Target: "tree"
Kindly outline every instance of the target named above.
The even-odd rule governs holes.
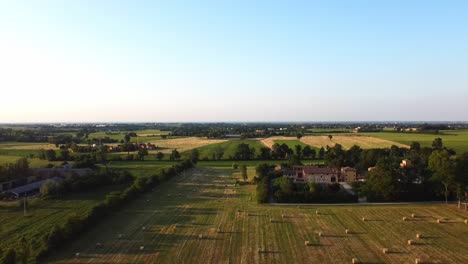
[[[468,199],[468,152],[463,153],[463,154],[458,156],[456,160],[456,174],[455,179],[457,187],[457,197],[459,201],[459,204],[463,199],[466,203]]]
[[[434,150],[442,150],[443,148],[443,143],[441,138],[435,138],[432,144],[433,151]]]
[[[9,248],[7,252],[5,254],[3,258],[3,264],[16,264],[16,252],[13,248]]]
[[[192,149],[191,154],[191,160],[195,165],[198,162],[200,154],[198,149],[194,148],[196,149]]]
[[[161,161],[163,159],[164,155],[165,154],[161,152],[157,152],[156,156],[157,160]]]
[[[315,150],[314,150],[309,146],[308,145],[304,147],[302,151],[302,156],[306,158],[310,158],[312,155],[312,153],[314,153],[314,157],[311,158],[314,159],[315,157]]]
[[[397,166],[395,166],[389,158],[382,158],[376,163],[376,168],[367,174],[366,182],[362,189],[363,194],[367,196],[368,200],[373,201],[392,201],[397,200],[398,196],[398,181],[397,179],[398,175]]]
[[[51,197],[60,195],[63,191],[63,185],[61,182],[57,182],[52,180],[47,180],[40,188],[40,192],[41,196],[46,197],[51,196]]]
[[[69,160],[70,156],[70,153],[68,149],[60,149],[59,155],[60,153],[59,159],[65,161]]]
[[[143,161],[145,156],[149,155],[148,154],[148,150],[145,148],[139,148],[137,155],[139,160]]]
[[[178,149],[176,149],[172,150],[172,151],[169,158],[170,158],[171,161],[178,160],[179,160],[181,156],[180,157],[180,153],[176,150]]]
[[[241,165],[240,169],[241,173],[241,175],[244,181],[246,181],[248,178],[247,170],[247,166],[245,165]]]
[[[249,160],[253,158],[255,154],[255,149],[251,148],[250,148],[249,144],[244,143],[240,143],[239,145],[238,143],[234,156],[234,158],[238,160]]]
[[[221,160],[224,154],[224,148],[220,145],[219,145],[215,148],[214,152],[214,156],[217,160]]]
[[[56,159],[56,154],[55,150],[51,149],[47,149],[49,150],[46,150],[45,155],[47,160],[50,161],[55,161]]]
[[[419,142],[412,142],[410,146],[410,150],[419,151],[421,150],[421,146]]]
[[[300,160],[302,156],[302,146],[298,144],[299,145],[295,145],[295,153]]]
[[[344,155],[346,154],[344,150],[340,144],[336,144],[335,146],[329,148],[325,154],[325,164],[330,167],[340,168],[344,165],[346,156]]]
[[[330,134],[329,133],[328,137],[330,141],[332,140],[333,136]]]
[[[263,160],[269,160],[271,157],[271,152],[270,148],[266,147],[261,147],[260,149],[259,158]]]
[[[232,166],[233,171],[234,170],[238,169],[238,164],[237,163],[233,163]]]
[[[450,154],[447,150],[437,150],[433,151],[429,158],[429,168],[433,173],[432,179],[437,182],[440,182],[444,187],[444,192],[446,203],[448,203],[448,198],[449,190],[455,182],[455,171],[456,169],[454,161],[451,159]]]
[[[322,146],[319,150],[318,155],[318,159],[321,160],[324,158],[325,150]]]
[[[303,136],[301,133],[297,133],[296,136],[296,137],[299,141]]]
[[[126,143],[130,142],[131,138],[132,137],[128,134],[127,133],[124,137],[124,139],[125,143]]]

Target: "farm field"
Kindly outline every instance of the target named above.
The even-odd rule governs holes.
[[[420,205],[339,206],[306,206],[258,205],[255,201],[255,185],[234,186],[237,174],[228,169],[202,168],[198,167],[173,179],[122,208],[49,259],[53,263],[350,263],[354,257],[365,263],[414,263],[415,258],[432,263],[468,263],[468,226],[461,221],[468,217],[468,213],[457,209],[452,205],[434,204]],[[416,241],[416,245],[407,245],[408,238]],[[417,231],[423,235],[422,239],[415,239]],[[446,220],[441,225],[436,222],[438,218]],[[387,255],[382,253],[383,248],[389,248]],[[102,247],[96,248],[95,243],[102,243]],[[410,218],[412,213],[416,214],[416,218]],[[410,221],[401,221],[406,216]],[[366,217],[369,221],[362,221],[362,217]],[[320,211],[320,215],[315,214],[316,209]],[[310,245],[306,246],[304,241],[309,241]],[[74,257],[78,251],[81,257]],[[320,238],[317,232],[323,232]],[[351,230],[347,235],[345,229]],[[124,235],[119,239],[118,234]]]
[[[449,148],[453,148],[457,153],[460,153],[468,151],[468,130],[450,130],[448,131],[440,131],[444,134],[438,135],[429,134],[407,133],[382,132],[366,133],[358,133],[360,134],[374,137],[397,142],[408,145],[415,141],[420,142],[422,146],[431,147],[434,139],[438,137],[442,138],[444,145]]]
[[[155,129],[147,129],[145,130],[129,131],[111,132],[113,133],[100,132],[90,133],[88,136],[89,139],[96,138],[98,138],[96,139],[108,137],[111,139],[119,140],[119,141],[124,139],[125,134],[129,133],[130,132],[134,132],[137,134],[138,138],[137,137],[133,137],[131,138],[131,142],[136,142],[145,143],[150,141],[162,139],[161,138],[162,135],[167,135],[171,132],[165,131],[163,131]]]
[[[200,152],[200,159],[207,157],[211,159],[213,154],[215,153],[216,148],[221,147],[224,151],[223,159],[229,159],[227,158],[232,157],[235,155],[236,149],[239,144],[247,144],[251,147],[249,148],[254,148],[257,155],[260,151],[260,148],[264,146],[263,145],[259,140],[242,140],[237,139],[233,140],[228,140],[230,141],[224,140],[217,144],[213,144],[201,147],[198,148]]]
[[[146,161],[112,161],[106,166],[109,168],[129,171],[133,175],[139,177],[145,177],[153,175],[158,173],[161,169],[169,167],[176,164],[178,162],[164,161],[144,160]]]
[[[353,134],[346,135],[340,134],[335,134],[330,141],[329,136],[305,136],[300,139],[300,141],[306,144],[313,146],[317,148],[329,146],[334,146],[336,143],[341,145],[346,149],[350,149],[353,145],[357,145],[364,149],[377,148],[388,148],[394,145],[401,147],[408,147],[408,145],[393,141],[369,136],[364,136]]]
[[[186,138],[163,139],[152,142],[151,143],[155,144],[158,148],[158,150],[150,151],[150,153],[155,153],[160,151],[164,153],[170,153],[173,149],[177,149],[181,153],[192,149],[197,148],[203,147],[209,145],[226,142],[226,140],[218,139],[211,139],[196,137],[188,137]]]
[[[23,209],[18,206],[16,202],[0,202],[0,217],[1,221],[0,230],[0,248],[5,249],[9,247],[13,247],[20,248],[19,243],[23,236],[31,244],[32,248],[36,249],[44,235],[49,233],[55,224],[59,225],[64,224],[66,217],[73,214],[82,214],[99,202],[103,200],[106,194],[112,191],[123,190],[126,185],[114,185],[82,193],[71,194],[63,198],[57,199],[42,200],[36,199],[30,199],[28,210],[28,217],[23,217]]]

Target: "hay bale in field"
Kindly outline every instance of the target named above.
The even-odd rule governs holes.
[[[150,202],[150,199],[147,199],[146,202]]]
[[[367,219],[368,218],[364,217],[363,216],[362,221],[367,221]]]
[[[402,219],[403,221],[407,221],[407,217],[403,217]]]
[[[171,194],[167,194],[167,197],[171,197]]]
[[[437,219],[437,223],[440,224],[442,223],[442,220],[441,219]]]
[[[323,237],[323,232],[318,232],[318,236],[320,237]]]
[[[348,234],[350,234],[350,230],[349,229],[345,229],[345,233]]]
[[[317,214],[315,215],[320,215],[320,213],[317,209],[315,213]]]
[[[464,222],[466,224],[468,224],[468,219],[465,219]]]
[[[382,250],[383,254],[388,254],[389,252],[388,248],[383,248]]]
[[[96,248],[102,248],[102,243],[98,242],[95,244]]]
[[[78,258],[80,257],[80,253],[78,251],[76,254],[75,252],[75,257]]]
[[[199,239],[203,239],[204,237],[201,233],[198,237]]]
[[[310,246],[311,245],[310,241],[305,241],[305,246]]]
[[[412,213],[411,216],[412,218],[416,218],[416,214]]]
[[[356,258],[352,258],[351,262],[352,264],[356,264],[360,263],[358,259]]]
[[[407,243],[409,245],[415,245],[415,242],[412,240],[408,240]]]
[[[262,248],[258,248],[257,252],[260,253],[262,253]]]
[[[415,260],[415,264],[422,264],[423,263],[420,258],[416,258]]]
[[[118,236],[118,239],[121,239],[125,236],[122,234],[118,234],[117,238]]]
[[[281,215],[283,219],[287,217],[285,216],[287,215],[283,214]]]
[[[422,238],[422,234],[418,233],[417,232],[416,237],[417,239],[421,239]]]
[[[221,233],[221,229],[219,227],[217,230],[217,233]]]
[[[143,225],[142,230],[146,230],[146,227],[144,226]]]
[[[195,224],[196,224],[196,221],[194,220],[190,223]]]
[[[271,222],[269,223],[271,223],[275,222],[274,221],[273,217],[272,219],[271,217],[269,221]]]
[[[146,248],[144,246],[140,246],[139,250],[140,248],[140,251],[142,251]]]

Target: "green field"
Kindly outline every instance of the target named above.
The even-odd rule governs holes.
[[[108,137],[111,139],[114,139],[119,141],[124,139],[125,134],[129,133],[130,132],[134,132],[139,136],[137,137],[133,137],[131,138],[131,142],[135,142],[144,143],[152,141],[161,139],[161,135],[167,135],[170,133],[167,131],[163,131],[155,129],[148,129],[144,130],[130,131],[110,132],[112,133],[100,132],[90,133],[88,136],[89,139],[98,138],[96,139]]]
[[[1,221],[0,228],[0,248],[5,249],[12,247],[19,249],[19,242],[23,237],[30,243],[33,250],[36,250],[41,243],[42,236],[49,233],[54,225],[63,225],[67,217],[73,214],[82,214],[99,202],[103,200],[106,194],[112,191],[122,190],[126,187],[123,185],[114,185],[83,193],[72,194],[60,199],[56,199],[44,200],[35,198],[30,200],[27,217],[23,217],[23,207],[18,207],[17,202],[0,202],[0,217]]]
[[[166,161],[162,161],[147,160],[143,161],[112,161],[106,166],[110,168],[129,171],[133,175],[139,177],[144,177],[153,175],[158,173],[161,169],[169,167],[176,164],[176,162]]]
[[[47,261],[58,263],[350,263],[354,256],[364,263],[414,263],[416,257],[431,263],[468,263],[468,226],[462,221],[468,217],[468,213],[453,206],[428,204],[421,205],[337,206],[304,206],[259,205],[255,203],[255,185],[233,186],[236,179],[229,169],[198,168],[175,178],[127,205],[84,234],[75,241],[67,245]],[[408,246],[407,239],[413,239],[417,244]],[[422,240],[414,237],[419,231],[423,236]],[[383,255],[382,248],[388,248],[391,252]],[[438,225],[435,219],[445,219],[444,223]],[[102,247],[97,248],[95,243],[102,243]],[[405,215],[410,221],[401,221]],[[310,245],[305,247],[305,241],[309,241]],[[414,212],[417,218],[409,217]],[[369,221],[363,221],[361,217],[366,217]],[[320,211],[320,215],[315,214],[316,209]],[[324,232],[320,238],[317,232]],[[81,257],[74,257],[78,251]],[[345,229],[349,229],[350,233],[345,233]]]
[[[260,141],[256,140],[231,140],[221,143],[207,145],[202,147],[197,148],[200,152],[200,159],[203,159],[205,157],[211,159],[213,154],[218,146],[222,147],[224,151],[224,154],[223,159],[227,159],[235,155],[235,152],[238,145],[242,143],[245,144],[249,144],[250,147],[255,149],[257,155],[260,151],[260,148],[264,147],[264,146]]]
[[[359,135],[366,135],[378,138],[394,141],[405,144],[409,145],[415,141],[420,142],[422,146],[430,147],[434,139],[438,137],[442,138],[444,145],[449,148],[453,148],[457,153],[468,152],[468,130],[450,130],[448,131],[440,131],[443,133],[439,135],[430,134],[412,133],[381,132],[365,133],[359,133]]]

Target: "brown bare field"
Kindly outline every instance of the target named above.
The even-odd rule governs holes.
[[[304,143],[318,148],[322,147],[331,146],[338,144],[342,145],[346,149],[350,149],[353,145],[357,145],[364,149],[377,148],[388,148],[394,145],[407,148],[410,146],[393,141],[366,136],[350,135],[333,135],[332,141],[326,136],[306,136],[302,137],[300,141]]]
[[[161,149],[153,151],[150,151],[150,153],[155,153],[159,151],[166,153],[170,153],[173,149],[177,149],[179,152],[183,152],[189,150],[212,144],[225,142],[228,140],[216,139],[210,139],[198,137],[189,137],[185,138],[165,139],[161,140],[151,141],[151,143],[156,145],[159,148],[163,148]]]

